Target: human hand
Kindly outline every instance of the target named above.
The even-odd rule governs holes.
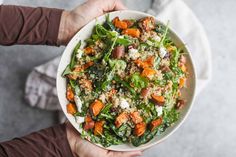
[[[141,156],[142,152],[141,151],[125,152],[118,152],[106,150],[95,145],[85,140],[81,139],[80,135],[75,129],[68,121],[65,125],[66,125],[67,138],[73,154],[74,156],[75,157],[128,157]]]
[[[90,21],[93,19],[110,11],[117,10],[121,10],[126,9],[125,7],[120,0],[89,0],[70,11],[63,11],[61,18],[60,27],[59,25],[58,44],[61,45],[66,45],[73,36],[79,30]]]

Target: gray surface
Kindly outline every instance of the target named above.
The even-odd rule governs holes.
[[[235,84],[236,76],[236,60],[235,46],[236,38],[234,31],[236,27],[235,17],[236,13],[236,0],[230,0],[224,1],[206,0],[202,1],[196,0],[185,0],[203,24],[209,37],[212,46],[213,56],[213,78],[207,89],[202,92],[198,97],[191,113],[185,123],[181,126],[179,130],[163,143],[150,149],[145,152],[145,156],[154,157],[158,156],[167,157],[197,157],[201,156],[208,157],[236,156],[236,101],[234,97],[236,88]],[[31,46],[20,46],[0,47],[0,141],[9,139],[15,136],[21,136],[32,131],[49,126],[56,123],[56,113],[39,110],[29,107],[23,98],[25,80],[27,75],[34,66],[41,64],[62,52],[63,48]],[[76,2],[71,3],[63,0],[44,0],[38,1],[34,0],[11,0],[7,3],[15,4],[32,5],[34,6],[39,5],[57,7],[63,6],[70,9]],[[144,10],[149,7],[149,1],[140,0],[133,2],[135,0],[126,0],[129,7],[134,8],[139,5],[138,9]]]

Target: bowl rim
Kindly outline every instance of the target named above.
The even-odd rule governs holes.
[[[192,96],[189,103],[189,107],[186,112],[173,129],[167,134],[159,140],[155,141],[154,142],[147,145],[124,149],[119,149],[108,147],[104,147],[100,144],[94,143],[88,140],[91,143],[104,149],[115,151],[124,151],[122,152],[131,151],[144,150],[149,148],[157,144],[162,142],[172,135],[185,121],[189,114],[192,109],[195,99],[196,95],[197,77],[195,65],[193,61],[191,52],[189,50],[188,46],[185,44],[184,47],[189,55],[189,59],[191,63],[192,67],[192,71],[193,77],[192,75],[193,81],[193,91]],[[130,13],[133,14],[138,14],[144,16],[151,16],[155,18],[155,21],[157,21],[162,24],[166,26],[166,24],[165,24],[156,17],[150,14],[139,11],[133,10],[121,10],[119,11],[115,11],[104,14],[92,20],[80,29],[72,38],[67,45],[62,54],[61,57],[58,67],[57,71],[56,84],[58,99],[63,112],[67,119],[78,132],[80,133],[77,129],[76,125],[79,125],[74,121],[72,122],[68,116],[67,112],[63,109],[61,99],[58,93],[59,93],[59,86],[60,82],[58,78],[62,77],[60,71],[60,67],[62,60],[63,56],[72,43],[74,41],[77,39],[77,35],[81,32],[86,28],[86,26],[95,21],[98,19],[102,19],[108,15],[109,14],[117,14],[118,17],[120,12],[124,12],[128,14]],[[177,34],[174,29],[169,27],[169,29],[171,32],[177,39],[179,41],[182,43],[185,43]]]

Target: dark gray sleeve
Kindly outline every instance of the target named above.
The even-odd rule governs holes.
[[[60,22],[62,12],[63,11],[59,9],[45,8],[40,7],[36,8],[19,6],[7,5],[0,5],[0,45],[26,44],[30,44],[30,45],[34,44],[47,45],[57,45],[57,41]]]
[[[18,138],[16,138],[12,140],[0,143],[0,156],[3,157],[73,157],[67,138],[65,124],[60,124],[62,125],[58,125],[36,132],[32,133],[24,137]]]

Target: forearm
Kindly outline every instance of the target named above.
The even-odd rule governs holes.
[[[61,17],[63,11],[59,9],[39,8],[25,7],[6,5],[0,5],[0,45],[26,44],[35,45],[35,44],[46,45],[58,45],[58,35]]]
[[[27,156],[34,157],[42,157],[40,156],[47,157],[73,157],[70,146],[67,139],[66,127],[65,124],[62,124],[42,130],[38,132],[32,133],[24,137],[20,138],[16,138],[10,141],[5,141],[7,142],[0,143],[0,156],[3,157],[29,157]]]

